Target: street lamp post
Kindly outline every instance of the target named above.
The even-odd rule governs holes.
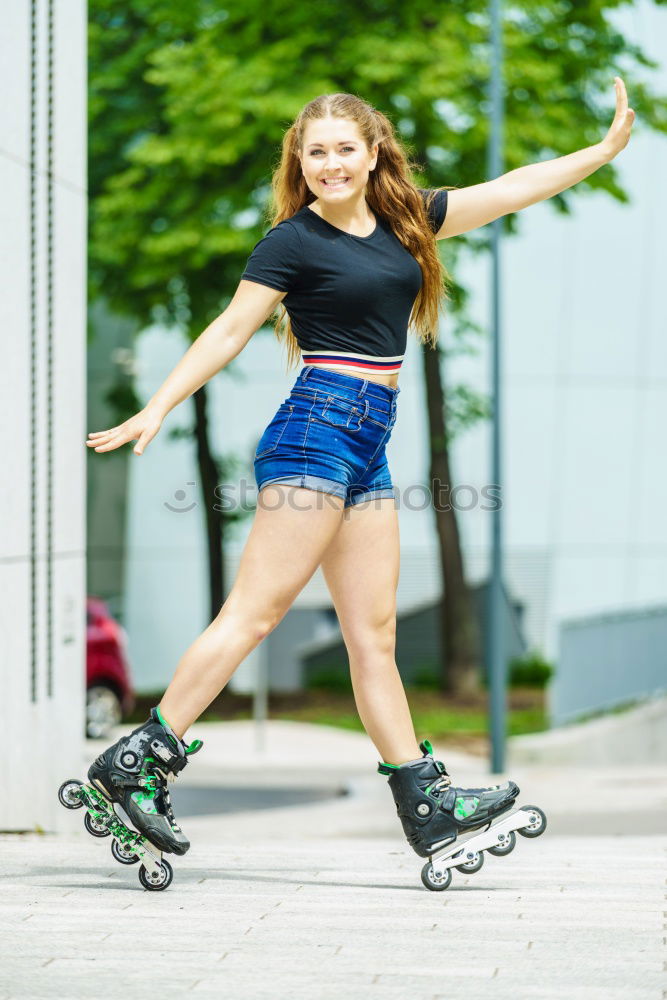
[[[500,252],[502,229],[502,218],[491,223],[491,318],[492,342],[492,481],[498,493],[498,508],[492,512],[491,578],[488,594],[488,620],[486,661],[489,675],[490,695],[491,766],[494,774],[504,771],[506,731],[506,650],[504,630],[502,547],[501,397],[500,390],[501,340],[500,290]],[[504,109],[502,78],[502,0],[490,0],[491,44],[490,117],[490,138],[488,150],[488,179],[499,177],[503,171],[503,131]]]

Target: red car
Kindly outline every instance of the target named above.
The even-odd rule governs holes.
[[[86,730],[89,738],[102,738],[107,736],[111,727],[120,723],[125,715],[131,711],[134,705],[134,695],[127,655],[127,636],[125,630],[112,617],[104,601],[94,597],[88,597],[86,602],[87,622],[86,688],[87,692],[86,719]]]

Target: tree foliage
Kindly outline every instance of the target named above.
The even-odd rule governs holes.
[[[278,0],[195,0],[186,6],[173,0],[131,0],[120,6],[108,0],[90,0],[90,83],[91,282],[93,293],[102,291],[114,308],[146,322],[155,319],[177,323],[194,337],[219,313],[233,293],[250,250],[265,231],[270,176],[279,154],[282,134],[303,104],[324,91],[355,92],[389,114],[420,166],[419,184],[464,186],[485,180],[488,131],[489,26],[487,0],[453,0],[439,7],[423,0],[325,0],[311,7]],[[625,0],[519,0],[505,9],[506,169],[586,146],[602,138],[614,114],[613,75],[622,74],[641,127],[667,131],[667,100],[650,92],[642,71],[656,65],[617,31],[612,16]],[[582,188],[601,188],[624,200],[613,163],[552,200],[564,212]],[[483,246],[487,234],[482,231],[461,239]]]

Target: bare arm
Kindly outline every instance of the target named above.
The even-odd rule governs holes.
[[[98,452],[110,451],[132,440],[138,440],[134,452],[139,455],[159,430],[165,416],[176,406],[191,395],[238,355],[258,328],[263,324],[287,293],[251,281],[241,280],[230,304],[196,339],[142,411],[119,426],[103,431],[90,433],[86,444]]]
[[[601,142],[564,156],[518,168],[488,182],[449,191],[446,218],[436,237],[442,239],[475,229],[511,212],[515,212],[546,199],[572,186],[595,171],[615,157],[628,143],[635,112],[628,108],[627,94],[622,79],[616,76],[616,115],[607,135]]]

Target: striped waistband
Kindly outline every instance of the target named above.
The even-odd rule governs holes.
[[[303,364],[317,367],[336,366],[350,371],[396,373],[400,372],[404,355],[388,357],[382,357],[358,354],[353,352],[309,351],[302,351]]]

